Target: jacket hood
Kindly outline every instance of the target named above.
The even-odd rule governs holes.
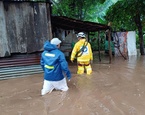
[[[57,46],[52,44],[48,41],[47,40],[44,44],[44,50],[50,51],[53,50],[58,49]]]

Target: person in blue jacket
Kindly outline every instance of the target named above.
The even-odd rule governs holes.
[[[41,55],[41,61],[40,59],[41,66],[44,71],[44,78],[43,87],[41,91],[41,95],[44,95],[51,92],[54,89],[58,90],[67,91],[69,89],[67,85],[66,76],[69,82],[71,78],[71,74],[69,69],[68,64],[63,53],[59,50],[61,41],[57,38],[53,38],[50,42],[48,41],[47,40],[44,44],[44,50]]]

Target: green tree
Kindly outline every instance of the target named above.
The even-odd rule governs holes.
[[[115,28],[115,30],[123,29],[128,30],[137,30],[138,32],[140,48],[140,52],[142,56],[143,55],[145,54],[144,52],[144,48],[143,33],[144,27],[143,27],[145,23],[145,0],[121,0],[119,1],[115,4],[110,7],[106,15],[106,17],[105,17],[108,22],[112,22],[113,23],[112,28]]]
[[[53,15],[62,16],[66,16],[72,18],[81,20],[85,21],[96,22],[100,23],[105,24],[107,23],[104,18],[104,14],[105,15],[107,10],[109,7],[110,6],[118,1],[119,0],[51,0],[53,4],[52,9],[53,12],[52,13]],[[94,50],[97,50],[98,46],[96,45],[99,43],[94,43],[93,41],[92,45]],[[99,45],[103,47],[101,48],[103,48],[104,43],[102,43]],[[90,39],[93,39],[93,37],[90,37]],[[96,40],[95,42],[97,42]]]
[[[110,6],[118,1],[119,0],[51,0],[53,4],[52,10],[54,15],[61,16],[66,16],[72,18],[88,21],[95,22],[100,22],[98,23],[106,24],[107,23],[104,18],[104,14],[105,15],[108,8]]]
[[[66,16],[72,18],[83,20],[87,20],[91,18],[92,18],[92,14],[96,12],[96,6],[104,3],[106,1],[104,0],[56,0],[58,1],[52,0],[53,6],[53,14],[60,16]]]

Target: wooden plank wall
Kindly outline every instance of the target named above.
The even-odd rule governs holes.
[[[43,44],[46,40],[50,40],[52,35],[51,30],[50,10],[49,5],[50,7],[49,3],[26,2],[8,2],[0,1],[0,57],[5,57],[9,56],[13,53],[30,53],[43,50]]]

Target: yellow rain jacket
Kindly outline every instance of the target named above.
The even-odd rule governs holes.
[[[80,39],[75,45],[72,51],[71,55],[71,59],[69,60],[73,61],[76,57],[77,59],[77,61],[80,62],[88,62],[93,60],[93,55],[90,43],[85,40],[87,39]],[[83,51],[79,52],[80,50],[83,46],[86,46]]]

